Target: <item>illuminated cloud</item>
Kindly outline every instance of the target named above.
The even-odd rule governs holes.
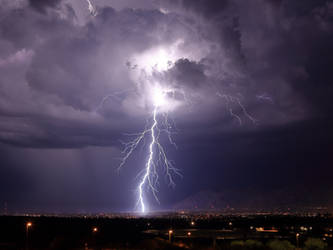
[[[181,144],[179,154],[171,150],[171,154],[184,171],[187,179],[178,190],[187,190],[180,194],[170,195],[171,199],[180,199],[191,192],[206,186],[213,187],[225,183],[232,185],[239,183],[265,185],[269,181],[278,185],[275,174],[289,185],[299,174],[309,181],[311,168],[308,164],[321,167],[330,154],[323,149],[322,154],[306,154],[314,146],[321,148],[331,144],[331,133],[327,132],[331,124],[333,81],[331,66],[333,55],[332,5],[326,1],[305,0],[300,3],[289,1],[256,0],[250,3],[245,1],[203,1],[199,0],[159,1],[93,1],[92,6],[98,9],[98,16],[92,17],[86,1],[69,1],[22,0],[18,1],[2,1],[0,8],[0,138],[3,161],[6,166],[1,176],[18,176],[29,186],[20,170],[30,177],[30,168],[50,180],[52,176],[42,171],[46,161],[41,155],[49,149],[47,156],[55,159],[67,159],[73,167],[71,176],[78,176],[88,183],[91,172],[106,182],[102,173],[119,162],[110,160],[106,152],[101,156],[92,147],[98,147],[116,158],[120,153],[120,140],[125,132],[134,133],[142,130],[154,103],[166,110],[170,110],[178,128],[177,141]],[[110,195],[104,190],[118,190],[122,183],[131,183],[133,173],[125,169],[127,178],[114,179],[114,188],[103,186],[100,190],[104,199]],[[288,155],[293,166],[307,165],[306,171],[288,170],[284,155]],[[239,101],[258,122],[254,123],[245,116]],[[198,179],[202,165],[207,169],[207,178]],[[130,162],[130,169],[137,168],[146,159]],[[54,197],[62,197],[55,190],[56,184],[49,182]],[[239,171],[245,172],[243,180],[237,180]],[[282,171],[291,171],[290,178],[282,175]],[[87,161],[83,160],[88,152],[93,152]],[[81,165],[87,168],[79,172],[76,168]],[[41,193],[31,191],[31,195],[37,197]],[[56,172],[57,165],[52,163],[52,171]],[[41,177],[36,188],[43,186]],[[255,175],[263,171],[263,179]],[[60,160],[59,165],[66,165],[64,160]],[[19,193],[12,185],[13,194]],[[114,197],[123,198],[111,191]],[[65,178],[67,186],[71,178]],[[242,127],[237,116],[243,121]],[[77,191],[81,184],[78,179]]]

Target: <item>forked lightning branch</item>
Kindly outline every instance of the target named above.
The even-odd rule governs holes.
[[[163,171],[170,186],[176,185],[173,179],[176,175],[182,176],[179,171],[168,158],[166,149],[162,142],[162,137],[168,139],[169,144],[176,147],[172,139],[172,134],[174,127],[174,123],[169,121],[168,112],[185,103],[189,103],[187,96],[184,90],[179,87],[175,89],[166,86],[171,85],[160,81],[154,76],[167,72],[169,68],[173,66],[176,61],[182,58],[187,58],[189,55],[182,54],[178,48],[181,41],[178,41],[169,47],[159,47],[149,50],[142,54],[137,56],[134,69],[139,68],[143,75],[136,75],[134,81],[141,81],[140,93],[148,104],[150,119],[148,119],[145,129],[142,132],[130,135],[133,139],[123,143],[124,148],[122,152],[123,156],[119,169],[125,165],[127,161],[140,145],[148,144],[147,155],[143,169],[138,175],[139,181],[137,188],[138,197],[137,203],[142,213],[149,211],[149,197],[148,193],[150,192],[158,203],[159,201],[158,196],[159,172]],[[239,98],[217,92],[216,95],[226,100],[226,106],[231,115],[242,125],[241,117],[232,109],[232,105],[236,105],[235,109],[238,108],[243,115],[254,123],[257,122],[246,110]],[[175,96],[181,96],[182,100],[178,100]]]
[[[180,175],[179,171],[174,167],[171,161],[167,158],[167,154],[165,149],[161,143],[160,138],[163,133],[166,135],[170,143],[175,146],[174,142],[172,141],[171,132],[172,126],[168,119],[168,113],[161,111],[164,105],[168,105],[167,97],[172,91],[168,90],[164,90],[158,86],[154,86],[152,93],[153,110],[151,118],[147,123],[146,128],[143,132],[133,135],[137,137],[132,140],[124,144],[125,147],[123,151],[124,155],[125,155],[120,165],[121,168],[134,151],[145,139],[149,138],[149,147],[148,156],[142,176],[140,176],[140,182],[138,186],[138,204],[142,213],[147,212],[147,204],[145,196],[145,192],[150,191],[158,203],[159,201],[157,195],[157,187],[159,179],[158,171],[157,167],[161,167],[163,171],[164,171],[170,185],[174,187],[173,175]]]

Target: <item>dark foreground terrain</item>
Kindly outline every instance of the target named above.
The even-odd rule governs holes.
[[[302,216],[288,215],[247,215],[227,216],[216,214],[188,214],[167,214],[151,217],[140,217],[131,215],[113,216],[6,216],[0,216],[0,249],[268,249],[277,250],[300,249],[333,249],[333,218],[329,215]]]

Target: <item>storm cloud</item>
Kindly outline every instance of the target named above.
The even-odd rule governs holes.
[[[263,179],[274,180],[264,165],[271,165],[270,159],[277,159],[273,168],[287,186],[294,181],[282,175],[286,162],[281,155],[285,155],[296,166],[301,165],[303,151],[310,151],[312,140],[317,147],[324,145],[323,156],[318,152],[307,156],[312,165],[320,159],[319,170],[333,174],[325,164],[333,138],[329,128],[332,121],[333,71],[333,3],[309,0],[299,2],[265,0],[243,1],[193,1],[189,0],[169,1],[142,1],[141,9],[137,2],[115,2],[113,7],[103,1],[94,0],[99,15],[90,16],[86,1],[17,1],[4,1],[0,7],[0,149],[3,161],[2,180],[8,176],[27,186],[32,172],[41,172],[41,178],[33,177],[36,187],[30,190],[33,200],[47,196],[36,191],[44,185],[41,179],[53,179],[41,167],[46,164],[41,154],[58,159],[60,165],[69,165],[73,176],[81,175],[67,200],[62,200],[60,192],[65,193],[65,188],[55,189],[56,184],[49,184],[50,194],[57,203],[71,203],[88,178],[89,170],[80,172],[82,154],[89,151],[90,167],[96,164],[96,182],[106,183],[103,187],[87,193],[88,201],[109,206],[110,201],[103,203],[109,195],[116,198],[112,198],[113,207],[130,207],[129,202],[116,195],[116,189],[123,188],[112,172],[117,163],[124,134],[141,131],[150,112],[142,101],[145,93],[136,75],[142,76],[142,69],[136,57],[162,47],[174,47],[180,54],[163,72],[152,73],[154,79],[183,91],[185,95],[177,97],[183,104],[171,114],[179,130],[175,139],[180,147],[179,151],[169,151],[184,173],[184,181],[177,190],[182,190],[170,200],[161,200],[167,206],[201,190],[211,188],[222,189],[223,185],[237,187],[237,174],[243,171],[250,177],[244,182],[249,186],[260,183],[259,188],[268,184]],[[19,204],[25,200],[23,192],[4,181],[3,186],[10,186],[9,193],[19,198],[13,203]],[[129,169],[136,170],[122,179],[130,183],[140,168],[133,162],[129,162]],[[311,174],[311,166],[306,166],[307,172],[297,184],[303,185]],[[225,182],[220,186],[218,180],[209,181],[216,172]],[[207,175],[202,181],[198,180],[202,168],[207,168]],[[107,171],[115,184],[109,184],[102,171]],[[291,142],[293,132],[301,139],[299,143]],[[70,190],[70,178],[64,178],[64,187]],[[59,180],[66,174],[58,170],[51,170],[59,173]],[[230,110],[242,120],[241,126]],[[250,171],[263,171],[262,177]],[[320,175],[314,177],[314,183],[319,183]],[[92,199],[97,193],[101,196],[98,201]],[[133,182],[125,193],[130,195]],[[315,135],[310,131],[318,131],[325,134]],[[251,161],[252,170],[248,170],[247,163]],[[254,124],[246,114],[256,119]],[[110,171],[105,169],[110,159]],[[96,147],[104,153],[100,157]],[[17,153],[22,159],[14,159]],[[162,189],[166,194],[174,192]],[[244,160],[236,159],[243,154]],[[8,195],[1,200],[9,200]],[[109,194],[104,189],[111,189]]]

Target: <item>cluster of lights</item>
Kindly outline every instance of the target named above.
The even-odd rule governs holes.
[[[27,222],[26,224],[26,228],[28,231],[30,227],[31,228],[33,224],[31,223],[33,222]],[[97,231],[98,233],[98,227],[93,227],[92,230],[92,232],[96,233]]]

